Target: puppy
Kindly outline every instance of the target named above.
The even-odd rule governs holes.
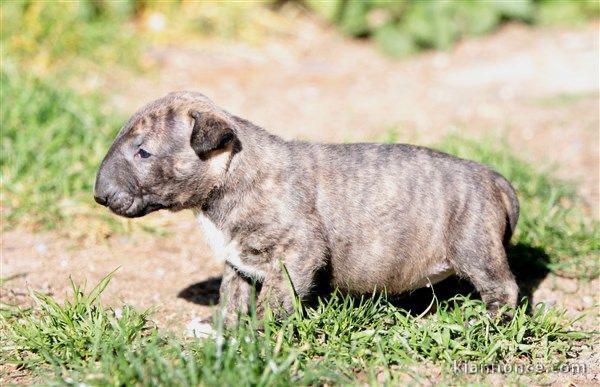
[[[174,92],[142,108],[121,129],[100,166],[94,189],[95,200],[123,217],[139,217],[160,209],[193,211],[214,254],[225,263],[220,297],[226,324],[235,324],[240,313],[247,312],[253,287],[260,283],[256,310],[261,315],[267,306],[280,316],[292,312],[295,294],[302,300],[309,295],[317,278],[328,278],[329,285],[351,293],[366,293],[382,288],[392,294],[404,292],[437,282],[453,274],[468,278],[480,293],[489,310],[493,312],[503,305],[515,306],[517,299],[517,286],[507,263],[506,248],[517,223],[520,208],[515,192],[508,180],[485,166],[423,147],[401,144],[325,144],[285,140],[221,109],[201,93]]]

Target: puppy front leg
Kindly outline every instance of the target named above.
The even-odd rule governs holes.
[[[257,317],[262,318],[267,308],[271,310],[276,318],[283,318],[291,314],[294,309],[295,296],[301,301],[305,299],[313,286],[314,274],[317,267],[306,262],[299,265],[297,261],[288,262],[288,264],[278,260],[273,265],[264,280],[258,297],[257,308]]]
[[[240,315],[247,314],[252,295],[255,293],[254,284],[247,278],[239,274],[233,267],[226,263],[224,272],[220,288],[220,303],[221,311],[225,325],[231,327],[237,324]]]

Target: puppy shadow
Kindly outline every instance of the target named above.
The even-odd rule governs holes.
[[[519,300],[525,298],[528,302],[529,307],[531,307],[533,294],[539,285],[549,273],[548,265],[550,256],[542,249],[522,243],[510,246],[508,253],[509,264],[519,287]],[[458,295],[469,296],[473,298],[479,298],[479,294],[468,280],[453,276],[434,285],[430,288],[422,288],[405,294],[390,296],[388,298],[392,304],[407,311],[413,315],[420,315],[428,311],[430,305],[434,295],[440,303],[449,300]],[[202,281],[190,285],[178,293],[178,297],[199,305],[210,306],[219,304],[219,290],[222,276],[208,278]],[[327,298],[333,290],[327,285],[328,280],[327,275],[321,275],[317,280],[318,284],[316,293],[306,305],[314,305],[319,297]],[[429,312],[434,311],[433,307]]]
[[[509,247],[508,254],[508,259],[511,270],[515,276],[517,284],[519,288],[519,300],[526,298],[530,309],[533,305],[533,295],[541,283],[549,274],[550,257],[544,249],[524,243],[517,243]]]
[[[216,277],[210,277],[202,281],[190,285],[179,292],[177,297],[199,305],[210,306],[217,305],[219,302],[219,290],[222,280],[221,275]]]

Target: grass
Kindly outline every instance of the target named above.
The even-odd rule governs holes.
[[[490,33],[508,21],[532,24],[553,25],[577,25],[598,17],[600,10],[598,2],[594,0],[562,1],[526,0],[498,1],[475,0],[469,1],[418,0],[388,1],[371,0],[355,1],[334,0],[330,1],[306,0],[305,3],[308,8],[336,25],[343,32],[354,37],[373,38],[384,53],[394,56],[403,56],[427,49],[448,49],[457,41],[465,37],[479,36]]]
[[[442,369],[448,375],[449,365],[455,362],[485,365],[501,362],[511,364],[536,363],[552,369],[567,361],[574,344],[591,335],[572,330],[573,322],[560,310],[535,307],[531,315],[525,313],[526,306],[519,307],[510,321],[503,323],[489,318],[482,303],[461,296],[439,304],[430,316],[414,316],[394,306],[383,296],[357,299],[335,293],[331,298],[321,300],[314,308],[298,309],[292,316],[281,322],[258,320],[252,315],[235,329],[227,330],[220,327],[216,338],[200,340],[158,330],[151,322],[148,311],[140,312],[127,306],[117,310],[104,307],[100,301],[100,295],[110,281],[110,274],[89,292],[73,283],[71,298],[61,304],[51,297],[38,293],[31,293],[36,305],[30,309],[0,316],[1,362],[28,370],[40,380],[62,384],[115,385],[272,385],[342,383],[358,383],[357,376],[364,382],[396,384],[410,368],[424,364]]]
[[[2,58],[6,65],[18,67],[24,66],[29,74],[72,80],[74,74],[82,75],[110,69],[119,64],[137,67],[143,65],[137,61],[144,46],[143,42],[136,38],[134,26],[127,20],[134,5],[129,1],[113,2],[82,1],[74,2],[65,2],[59,6],[51,2],[12,0],[2,3],[0,15],[1,23]]]
[[[116,1],[101,1],[87,0],[64,2],[59,7],[51,2],[19,0],[10,0],[2,3],[0,10],[0,28],[1,54],[3,61],[12,66],[25,66],[29,73],[37,76],[57,78],[79,86],[99,73],[112,75],[115,70],[150,70],[161,62],[144,51],[154,42],[171,45],[176,44],[181,45],[207,38],[260,43],[270,34],[286,31],[288,21],[268,7],[269,3],[264,1],[244,2],[159,2],[128,0]]]
[[[2,145],[0,158],[3,219],[3,228],[10,228],[20,223],[44,229],[59,228],[66,230],[79,221],[98,224],[100,229],[123,230],[123,222],[91,210],[91,190],[94,180],[94,171],[124,118],[107,108],[96,92],[86,92],[85,89],[97,89],[98,73],[117,70],[117,66],[137,68],[145,44],[134,36],[133,24],[128,21],[134,2],[97,2],[91,1],[69,2],[57,6],[49,2],[11,0],[0,5],[0,54],[2,58],[0,104]]]
[[[570,106],[588,98],[592,97],[597,99],[599,96],[597,92],[580,92],[578,93],[560,93],[552,96],[537,98],[532,100],[533,104],[543,107],[552,108],[557,108]]]
[[[61,224],[68,218],[88,214],[91,202],[95,171],[115,134],[122,122],[122,118],[102,109],[98,97],[82,95],[32,76],[6,70],[0,74],[2,85],[1,91],[2,151],[0,157],[0,167],[2,171],[3,215],[8,227],[14,226],[18,220],[25,220],[45,228],[51,228]]]

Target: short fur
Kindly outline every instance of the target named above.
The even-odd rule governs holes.
[[[325,270],[332,285],[352,293],[366,293],[385,288],[388,293],[400,293],[439,281],[454,273],[470,279],[492,311],[505,304],[515,306],[517,297],[517,286],[507,263],[506,248],[518,220],[519,206],[515,191],[507,180],[486,166],[423,147],[403,144],[325,144],[297,141],[287,141],[219,108],[202,94],[178,91],[149,104],[134,115],[120,132],[101,165],[96,182],[95,195],[98,202],[107,205],[117,214],[130,217],[141,216],[158,209],[193,209],[215,253],[227,262],[221,289],[221,298],[227,323],[235,323],[237,314],[247,310],[255,280],[261,284],[258,300],[259,314],[267,304],[283,315],[292,311],[293,295],[283,270],[284,264],[300,299],[308,296],[313,288],[317,272]],[[140,158],[138,148],[146,150],[152,156]]]

